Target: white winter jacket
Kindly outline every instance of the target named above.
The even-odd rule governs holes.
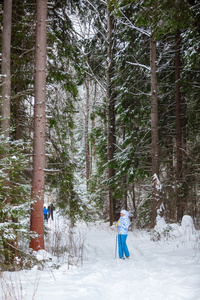
[[[128,229],[130,224],[129,217],[129,213],[125,210],[124,210],[121,212],[125,214],[125,216],[121,217],[120,216],[118,228],[118,233],[121,234],[127,235],[128,233]]]

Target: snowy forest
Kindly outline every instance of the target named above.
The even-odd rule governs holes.
[[[184,216],[191,216],[196,230],[200,230],[200,10],[200,3],[196,0],[29,0],[5,0],[0,2],[1,39],[0,136],[0,271],[11,271],[32,268],[36,263],[35,251],[44,250],[49,229],[43,218],[43,207],[52,204],[59,218],[68,219],[69,245],[73,238],[73,231],[78,222],[107,222],[111,228],[119,218],[121,208],[129,212],[132,229],[152,231],[161,219],[170,224],[180,224]],[[159,241],[159,233],[153,239]],[[70,246],[66,251],[70,255]]]

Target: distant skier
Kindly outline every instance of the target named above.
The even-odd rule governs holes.
[[[48,216],[49,210],[45,207],[47,206],[44,206],[43,213],[44,217],[44,221],[47,221],[48,223]]]
[[[53,220],[53,215],[54,207],[52,203],[48,206],[49,213],[48,218],[50,218],[50,215],[52,220]]]
[[[130,256],[128,248],[126,242],[127,237],[128,233],[128,228],[130,224],[129,218],[129,214],[126,210],[122,210],[120,213],[120,218],[117,223],[116,225],[118,230],[118,244],[119,258],[122,259],[128,258]],[[124,256],[125,254],[125,258]]]

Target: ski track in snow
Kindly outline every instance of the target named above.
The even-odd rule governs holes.
[[[133,300],[200,300],[200,255],[191,246],[183,245],[178,245],[174,243],[163,244],[163,243],[152,242],[147,234],[137,231],[133,232],[129,232],[127,243],[130,253],[130,259],[120,260],[114,258],[115,254],[115,242],[116,240],[115,229],[109,227],[107,223],[102,225],[86,227],[87,235],[87,239],[85,252],[87,258],[84,262],[82,267],[73,267],[69,270],[65,264],[58,270],[48,270],[39,271],[35,268],[27,272],[23,271],[17,272],[12,276],[19,276],[14,280],[23,286],[23,297],[17,297],[14,299],[39,300],[69,300],[73,299],[88,300],[116,300],[120,299]],[[20,296],[20,288],[18,293]]]
[[[130,232],[128,238],[127,243],[131,254],[130,259],[121,261],[120,259],[112,260],[110,253],[114,252],[113,247],[110,242],[111,237],[105,238],[105,232],[102,232],[102,237],[101,249],[96,249],[96,260],[94,263],[95,270],[101,270],[102,274],[102,278],[104,282],[102,291],[102,280],[100,280],[96,277],[96,284],[101,296],[98,298],[98,293],[95,298],[99,299],[103,297],[103,299],[128,299],[132,300],[137,299],[146,299],[150,300],[161,299],[179,300],[188,299],[200,299],[200,287],[196,292],[195,289],[200,282],[200,265],[196,271],[195,262],[190,266],[191,257],[187,262],[187,257],[183,256],[178,256],[182,254],[172,253],[163,251],[162,253],[163,248],[160,248],[158,244],[142,238]],[[188,272],[190,272],[190,280],[188,283]],[[148,249],[149,243],[153,248]],[[155,252],[151,251],[155,248]]]

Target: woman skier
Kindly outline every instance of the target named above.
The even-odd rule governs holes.
[[[129,214],[126,210],[122,210],[120,213],[120,218],[116,224],[118,232],[118,244],[119,258],[122,259],[128,258],[130,256],[128,248],[126,242],[127,237],[128,233],[128,228],[130,224],[129,218]],[[125,258],[124,256],[125,254]]]

